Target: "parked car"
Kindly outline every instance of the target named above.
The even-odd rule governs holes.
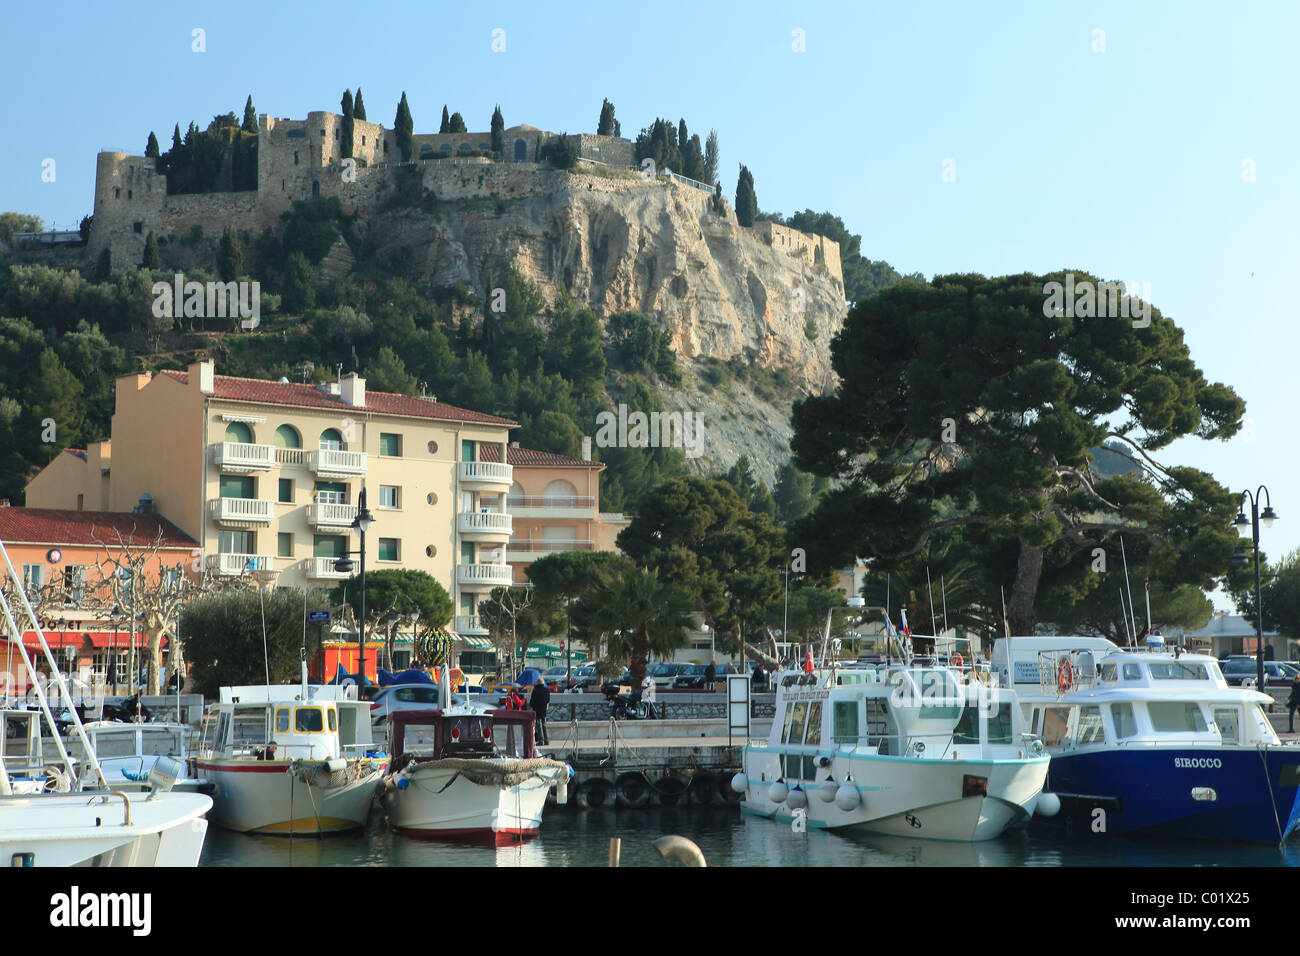
[[[568,688],[571,677],[569,668],[563,665],[547,668],[542,675],[548,689],[555,694]]]
[[[1234,655],[1221,661],[1221,666],[1226,682],[1230,685],[1240,685],[1247,679],[1254,681],[1258,673],[1258,666],[1254,657]],[[1282,663],[1274,661],[1265,661],[1264,665],[1266,686],[1277,686],[1290,684],[1294,675],[1290,674]]]
[[[373,723],[386,725],[389,714],[399,710],[413,710],[436,709],[439,701],[437,685],[428,684],[400,684],[380,688],[371,701],[371,718]],[[452,701],[459,701],[459,695],[452,695]]]
[[[707,665],[697,664],[688,666],[687,670],[673,678],[672,689],[704,689],[704,681]],[[715,665],[715,681],[722,682],[728,674],[737,672],[729,664]]]
[[[673,682],[677,676],[687,671],[693,665],[678,663],[666,662],[647,667],[647,675],[654,683],[657,689],[667,689],[673,686]]]

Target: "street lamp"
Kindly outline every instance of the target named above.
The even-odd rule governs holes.
[[[366,490],[363,484],[359,492],[358,503],[358,512],[350,526],[360,534],[360,551],[346,551],[334,565],[335,570],[344,573],[351,574],[354,563],[347,555],[360,554],[360,610],[359,633],[359,677],[361,682],[365,681],[366,592],[365,583],[365,535],[375,519],[366,506]]]
[[[1261,521],[1265,528],[1270,528],[1278,516],[1271,507],[1271,499],[1267,488],[1262,485],[1253,494],[1248,490],[1241,493],[1241,508],[1233,524],[1241,530],[1251,526],[1254,555],[1257,638],[1256,656],[1257,660],[1257,689],[1263,693],[1265,686],[1263,646],[1261,577],[1259,538],[1259,530]],[[1248,560],[1244,555],[1238,554],[1233,556],[1231,563],[1236,567],[1244,567]],[[1251,506],[1251,517],[1247,519],[1244,505],[1247,500]],[[1259,502],[1262,495],[1265,504],[1264,511],[1260,513]]]

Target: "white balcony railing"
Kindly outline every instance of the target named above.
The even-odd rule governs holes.
[[[309,467],[318,474],[330,476],[358,476],[365,475],[367,470],[367,457],[365,453],[332,449],[319,449],[309,453]]]
[[[458,479],[463,483],[482,483],[509,486],[512,482],[513,469],[511,465],[493,462],[459,462],[457,466]]]
[[[318,502],[307,506],[307,519],[309,524],[316,526],[347,527],[351,525],[357,514],[359,508],[355,505],[347,504]]]
[[[550,540],[542,539],[511,539],[508,543],[507,548],[508,552],[525,552],[540,554],[579,550],[591,550],[595,548],[595,541],[580,539],[554,539]]]
[[[210,504],[212,516],[217,521],[270,523],[273,513],[273,502],[266,499],[220,498],[211,500]]]
[[[490,633],[488,628],[482,623],[479,615],[456,615],[454,623],[454,629],[458,635],[473,636],[484,636]]]
[[[457,521],[458,529],[461,534],[485,534],[510,535],[513,530],[513,520],[510,514],[497,512],[466,512],[457,515]]]
[[[509,587],[513,582],[513,570],[508,564],[462,564],[457,566],[457,579],[459,584],[470,587],[489,588],[501,586]]]
[[[313,557],[308,564],[307,577],[315,579],[345,579],[350,577],[352,573],[335,570],[335,564],[339,559],[335,557]]]
[[[228,553],[207,555],[207,567],[219,574],[226,575],[240,575],[246,572],[274,570],[273,559],[270,555],[259,555]]]
[[[277,464],[289,466],[304,466],[308,464],[308,452],[300,448],[275,448],[275,457]]]
[[[507,508],[512,514],[523,517],[596,519],[596,500],[594,496],[580,496],[552,495],[532,496],[510,495],[507,499]]]
[[[218,442],[213,444],[213,462],[223,470],[231,471],[269,470],[275,462],[274,446],[237,442]]]

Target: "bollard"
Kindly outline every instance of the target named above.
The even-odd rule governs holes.
[[[621,838],[614,837],[610,839],[609,852],[609,859],[608,866],[617,868],[619,865],[621,850]]]
[[[691,867],[707,867],[707,863],[703,854],[697,844],[690,840],[680,836],[671,835],[660,838],[653,843],[654,848],[663,859],[675,859]]]

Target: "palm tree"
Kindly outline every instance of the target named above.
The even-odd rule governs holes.
[[[619,658],[627,658],[633,689],[641,687],[650,653],[668,654],[686,643],[692,608],[683,591],[660,580],[656,571],[629,568],[616,575],[596,589],[590,598],[594,609],[592,623],[595,629],[609,634],[609,656]]]

